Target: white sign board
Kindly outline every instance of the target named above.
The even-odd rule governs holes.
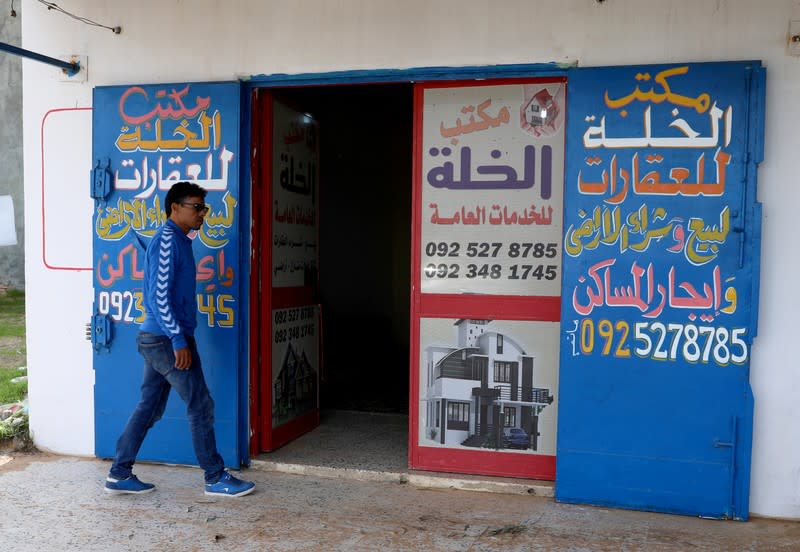
[[[422,192],[421,289],[423,293],[471,293],[540,296],[556,296],[560,294],[563,187],[565,83],[540,81],[535,83],[426,89],[424,93],[422,153]]]

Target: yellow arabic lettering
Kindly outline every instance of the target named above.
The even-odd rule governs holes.
[[[686,244],[685,255],[690,262],[695,265],[701,265],[713,260],[717,257],[719,250],[719,246],[724,243],[730,230],[730,209],[726,205],[719,215],[719,226],[707,226],[703,219],[697,218],[691,218],[688,225],[690,232]]]
[[[95,223],[95,233],[102,239],[110,241],[121,240],[131,229],[145,236],[151,236],[162,223],[166,221],[166,216],[160,205],[160,200],[156,196],[152,207],[148,207],[144,199],[134,199],[130,201],[119,198],[116,204],[98,208]]]
[[[689,66],[681,66],[663,70],[656,75],[653,80],[662,87],[663,92],[656,92],[654,87],[644,93],[638,85],[630,94],[617,99],[611,99],[608,94],[608,90],[605,91],[604,96],[605,103],[609,108],[616,109],[626,106],[636,100],[643,102],[651,102],[657,104],[667,101],[673,105],[693,108],[699,113],[704,113],[709,107],[711,102],[710,95],[704,92],[700,94],[695,98],[679,94],[673,93],[667,81],[669,77],[686,74],[689,70]],[[636,81],[647,81],[651,79],[649,73],[637,73],[635,77]]]

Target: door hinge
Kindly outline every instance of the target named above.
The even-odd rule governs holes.
[[[96,314],[92,317],[90,330],[91,334],[91,340],[94,350],[100,353],[102,348],[110,352],[110,346],[113,339],[113,324],[111,319],[108,315],[100,314]]]
[[[95,165],[91,172],[90,195],[93,199],[100,200],[104,200],[110,195],[112,188],[112,184],[113,174],[110,168],[110,158],[98,159]]]
[[[724,514],[729,518],[734,516],[736,511],[736,479],[737,465],[736,450],[738,438],[738,417],[732,416],[730,422],[730,440],[723,440],[719,438],[713,439],[713,446],[717,448],[729,448],[729,483],[728,511]]]

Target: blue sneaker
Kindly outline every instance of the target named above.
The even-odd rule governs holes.
[[[217,483],[205,483],[205,495],[236,497],[244,496],[251,493],[255,488],[255,483],[241,480],[235,477],[225,470]]]
[[[110,476],[107,477],[105,485],[105,492],[115,494],[144,494],[152,491],[156,488],[154,484],[141,482],[135,475],[131,475],[125,479],[117,479]]]

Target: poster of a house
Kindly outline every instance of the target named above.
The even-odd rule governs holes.
[[[277,427],[317,408],[318,404],[318,364],[319,354],[318,309],[315,305],[296,308],[273,310],[273,356],[272,421],[273,427]]]
[[[558,322],[509,321],[466,319],[430,319],[424,319],[421,333],[420,360],[420,444],[426,446],[502,450],[552,455],[555,451],[557,388]]]

